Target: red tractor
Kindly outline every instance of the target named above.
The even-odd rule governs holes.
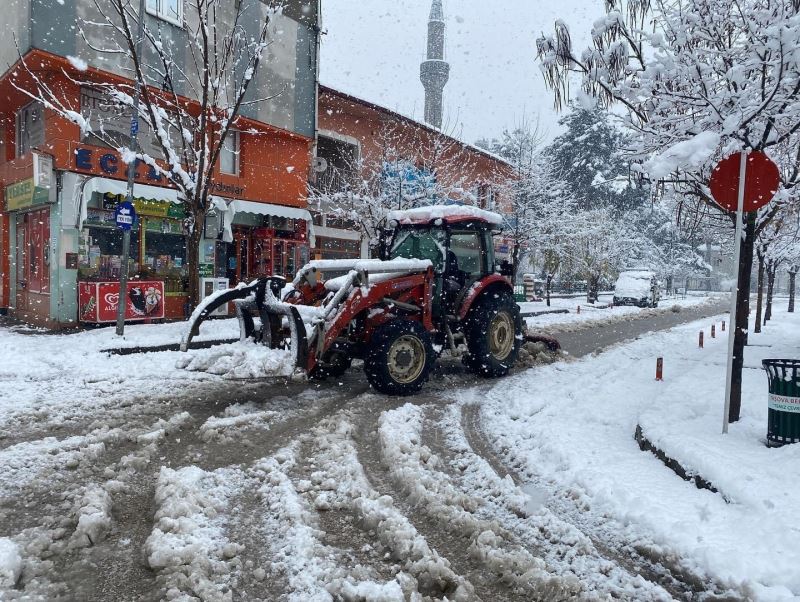
[[[296,366],[313,378],[341,375],[356,357],[363,360],[366,377],[374,388],[386,394],[405,395],[419,391],[428,378],[439,353],[444,349],[462,357],[466,366],[475,373],[487,377],[505,376],[516,360],[522,340],[522,322],[510,281],[495,264],[493,237],[499,230],[501,218],[496,214],[465,206],[435,206],[390,213],[384,233],[383,260],[313,260],[299,271],[290,287],[280,278],[264,278],[208,298],[195,311],[181,349],[186,350],[200,323],[221,305],[234,301],[242,329],[242,339],[250,337],[274,348],[291,348]],[[345,275],[323,280],[319,275],[333,272]],[[257,328],[253,314],[261,317]]]

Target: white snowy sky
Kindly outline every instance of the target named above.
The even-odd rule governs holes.
[[[539,114],[541,126],[553,138],[558,132],[558,115],[553,109],[552,93],[546,89],[535,56],[535,40],[542,31],[552,32],[554,20],[561,18],[570,25],[574,43],[582,48],[587,44],[592,23],[603,14],[603,0],[445,0],[447,31],[446,53],[451,67],[450,80],[444,91],[445,121],[450,123],[449,131],[470,142],[482,137],[496,136],[525,117],[532,120]],[[419,63],[424,60],[430,0],[323,0],[323,28],[327,33],[323,38],[321,65],[321,83],[388,107],[421,120],[424,112],[424,92],[419,80]]]

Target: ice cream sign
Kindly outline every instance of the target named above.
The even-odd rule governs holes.
[[[80,282],[79,287],[79,321],[101,323],[115,321],[120,298],[118,282]],[[125,321],[164,318],[164,283],[160,281],[142,281],[136,280],[127,283],[127,295],[125,311]]]

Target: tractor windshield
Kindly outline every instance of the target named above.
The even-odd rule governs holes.
[[[443,230],[434,228],[426,229],[412,228],[397,230],[389,255],[389,259],[401,258],[431,260],[435,273],[441,273],[444,268],[444,255],[446,236]]]

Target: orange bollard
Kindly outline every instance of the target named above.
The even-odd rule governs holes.
[[[712,324],[711,329],[711,337],[712,339],[715,338],[715,324]]]
[[[661,357],[657,358],[656,371],[656,381],[663,381],[663,359],[664,358]]]
[[[699,348],[703,348],[704,346],[704,332],[702,331],[700,331],[699,336]]]
[[[721,326],[721,331],[724,332],[725,332],[726,328],[726,323],[723,319]]]

